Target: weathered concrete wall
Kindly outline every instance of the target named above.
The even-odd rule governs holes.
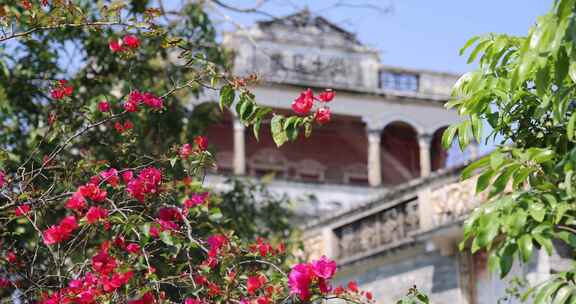
[[[394,303],[400,298],[405,295],[410,288],[416,285],[419,289],[430,296],[432,303],[463,303],[459,288],[458,262],[455,256],[443,256],[437,251],[427,252],[420,246],[398,250],[381,257],[377,257],[364,261],[341,267],[337,281],[344,284],[350,280],[356,280],[363,290],[371,291],[374,295],[377,303]]]

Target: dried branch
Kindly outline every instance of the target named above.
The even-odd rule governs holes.
[[[13,33],[10,35],[0,37],[0,42],[2,42],[16,38],[20,37],[24,37],[40,31],[45,31],[69,28],[95,27],[118,26],[128,27],[129,26],[137,26],[134,24],[130,24],[119,21],[109,22],[98,21],[96,22],[72,23],[66,23],[47,26],[41,26],[33,28],[23,32]],[[141,25],[139,28],[146,29],[149,27],[143,27]]]

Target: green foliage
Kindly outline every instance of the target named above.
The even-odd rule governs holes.
[[[34,150],[33,161],[40,162],[44,154],[49,153],[64,135],[83,126],[86,120],[93,121],[102,119],[103,115],[97,111],[97,103],[106,99],[114,109],[120,109],[128,93],[132,90],[148,91],[157,94],[180,87],[186,87],[186,94],[173,94],[165,100],[166,107],[162,113],[154,112],[132,115],[131,120],[135,126],[132,133],[119,136],[112,130],[108,132],[93,132],[82,138],[78,144],[97,143],[84,153],[112,157],[102,146],[113,146],[127,138],[142,137],[147,139],[136,143],[136,148],[124,152],[133,152],[137,149],[156,155],[174,145],[186,142],[195,135],[199,134],[206,125],[206,118],[198,117],[194,120],[190,120],[189,97],[202,93],[203,87],[195,80],[208,82],[209,75],[227,70],[228,54],[215,42],[216,31],[202,5],[191,3],[184,5],[177,15],[170,15],[172,21],[167,24],[159,24],[151,19],[159,13],[152,9],[154,1],[138,0],[126,5],[117,3],[106,6],[104,1],[80,1],[77,9],[69,10],[58,7],[56,3],[47,10],[24,11],[19,1],[10,1],[6,7],[22,18],[15,29],[19,32],[45,24],[59,24],[64,21],[81,23],[93,21],[130,23],[128,27],[81,27],[50,31],[37,31],[31,36],[0,43],[0,130],[0,148],[15,162],[19,156]],[[109,39],[120,38],[128,32],[135,33],[144,41],[136,53],[112,54],[108,45]],[[56,102],[49,97],[50,87],[58,79],[66,79],[75,88],[73,97],[65,101]],[[47,121],[50,113],[57,114],[55,123],[49,128]],[[120,20],[117,13],[121,10],[129,13]],[[171,64],[175,54],[180,56],[180,62]],[[70,153],[61,157],[75,159]]]
[[[462,76],[454,86],[453,99],[447,103],[447,108],[454,108],[467,119],[447,129],[443,137],[443,146],[449,146],[456,137],[462,149],[473,139],[500,140],[501,144],[489,155],[472,163],[462,173],[463,179],[478,175],[476,192],[488,192],[489,201],[476,209],[464,225],[464,239],[460,248],[468,247],[474,252],[483,249],[489,252],[489,267],[503,277],[508,274],[515,260],[528,262],[536,249],[544,248],[550,255],[554,249],[552,240],[559,239],[576,249],[576,217],[574,179],[576,164],[576,139],[574,133],[576,118],[576,25],[576,0],[557,0],[548,14],[540,17],[525,37],[493,34],[473,38],[465,44],[460,53],[471,49],[468,62],[478,61],[479,68]],[[576,301],[575,293],[574,272],[566,272],[529,291],[524,299],[532,295],[534,303],[571,303]],[[484,124],[491,126],[491,132],[486,136],[481,132]]]
[[[219,206],[226,220],[223,224],[223,227],[233,230],[240,238],[253,241],[260,237],[276,241],[289,241],[294,232],[294,227],[290,224],[294,216],[293,212],[289,209],[290,201],[286,195],[275,195],[268,190],[265,184],[258,184],[236,179],[230,179],[226,184],[231,188],[219,194],[221,201]]]

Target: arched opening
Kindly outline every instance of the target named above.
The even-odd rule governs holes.
[[[251,128],[246,131],[246,148],[247,172],[251,175],[260,176],[266,173],[274,172],[276,178],[293,180],[303,182],[337,184],[346,184],[367,186],[368,178],[366,166],[367,161],[366,134],[364,123],[359,117],[334,114],[330,123],[322,126],[315,125],[311,137],[305,138],[302,131],[296,141],[287,143],[277,149],[271,136],[269,122],[263,122],[258,142],[254,137]],[[290,114],[290,112],[280,109],[275,109],[278,114]],[[271,157],[271,151],[282,157]]]
[[[381,151],[382,183],[385,185],[397,185],[405,182],[420,176],[419,149],[417,134],[417,130],[407,123],[399,121],[388,124],[384,129],[381,136]]]
[[[216,102],[205,102],[195,106],[191,114],[189,123],[190,129],[187,135],[191,142],[194,135],[202,134],[207,137],[210,146],[219,147],[215,153],[217,167],[216,171],[221,174],[231,174],[233,171],[233,156],[234,152],[233,141],[233,115],[227,110],[221,111]]]
[[[431,165],[432,171],[436,171],[442,169],[446,167],[448,156],[448,151],[442,147],[442,139],[443,133],[446,129],[446,127],[442,127],[434,132],[432,136],[431,145]]]

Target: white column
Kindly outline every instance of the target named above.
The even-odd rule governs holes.
[[[368,178],[370,186],[380,186],[382,181],[381,172],[381,147],[380,143],[381,139],[381,130],[375,129],[368,129],[368,162],[367,166],[368,172]]]
[[[418,135],[418,139],[420,155],[420,163],[421,177],[425,177],[430,175],[432,167],[431,166],[431,147],[432,135],[423,133]]]
[[[245,127],[239,120],[235,119],[233,124],[234,134],[234,155],[233,164],[234,174],[239,175],[244,175],[246,172],[245,147]]]
[[[325,255],[329,258],[334,259],[338,258],[338,239],[332,228],[328,227],[322,229],[322,236],[324,240],[325,244],[325,249],[324,247]]]

